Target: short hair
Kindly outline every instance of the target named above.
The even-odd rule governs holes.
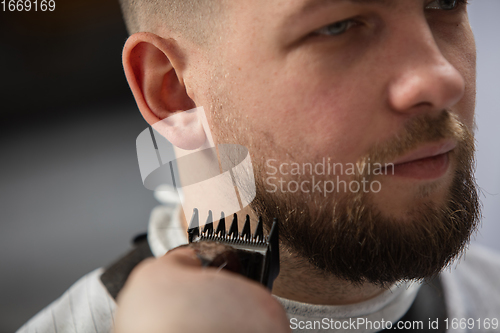
[[[179,33],[195,42],[200,43],[206,42],[209,37],[219,25],[222,9],[222,0],[119,0],[127,29],[130,35],[137,32],[150,32],[157,33],[166,28],[171,31]]]

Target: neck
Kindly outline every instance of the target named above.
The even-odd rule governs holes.
[[[324,273],[312,265],[306,260],[297,257],[282,247],[280,250],[280,274],[273,285],[273,293],[277,296],[291,300],[312,304],[329,305],[344,305],[362,302],[372,298],[384,292],[386,289],[369,283],[365,283],[360,285],[355,285],[349,282]]]

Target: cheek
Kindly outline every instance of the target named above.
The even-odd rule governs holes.
[[[247,115],[246,121],[250,122],[252,127],[266,133],[269,142],[273,142],[272,150],[277,151],[281,148],[297,159],[308,161],[331,157],[340,162],[349,162],[356,161],[363,152],[364,143],[365,139],[370,137],[370,133],[373,129],[375,113],[370,111],[366,101],[374,100],[370,98],[360,98],[359,83],[340,80],[343,84],[333,83],[327,79],[322,80],[313,75],[306,76],[299,73],[292,76],[273,76],[274,80],[262,81],[258,84],[248,87],[249,91],[242,99],[247,101],[241,107]],[[259,93],[253,96],[250,91]]]
[[[461,121],[471,129],[473,129],[476,92],[476,48],[474,36],[470,26],[468,20],[464,20],[459,26],[455,27],[446,34],[440,33],[436,35],[436,40],[441,51],[447,60],[454,66],[464,79],[465,83],[465,89],[463,98],[459,102],[453,109],[459,116]]]
[[[472,81],[467,87],[464,97],[457,106],[457,111],[459,114],[461,120],[473,133],[475,125],[475,114],[476,96],[475,81]]]
[[[469,128],[473,129],[473,125],[475,112],[476,100],[476,55],[474,49],[474,54],[470,58],[469,73],[466,79],[467,84],[465,97],[466,101],[464,106],[467,111],[467,123]]]
[[[230,64],[225,79],[232,103],[242,128],[251,129],[253,135],[246,137],[269,154],[280,155],[274,157],[279,158],[283,155],[290,155],[297,160],[309,161],[320,160],[324,157],[331,157],[340,162],[354,162],[374,144],[373,140],[384,136],[387,132],[387,124],[383,122],[384,101],[383,94],[383,76],[379,75],[367,81],[367,73],[373,73],[373,65],[364,63],[347,67],[337,66],[335,61],[325,62],[323,58],[313,59],[309,53],[284,58],[265,58],[262,54],[241,52],[244,56],[230,58],[224,65]]]
[[[457,112],[466,126],[467,125],[472,131],[474,128],[474,120],[476,100],[476,50],[474,40],[471,33],[467,43],[463,43],[464,47],[459,52],[454,61],[455,66],[459,72],[463,75],[465,82],[465,89],[464,96],[457,106]]]

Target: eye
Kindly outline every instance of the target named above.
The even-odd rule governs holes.
[[[340,21],[326,26],[322,28],[315,31],[314,33],[319,35],[334,36],[340,35],[344,33],[357,23],[349,18],[348,20]]]
[[[436,0],[427,5],[426,9],[430,9],[445,10],[450,11],[448,10],[453,10],[457,8],[462,4],[467,4],[467,0]]]

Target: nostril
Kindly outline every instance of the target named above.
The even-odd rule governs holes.
[[[415,108],[425,108],[432,107],[432,104],[428,102],[420,102],[422,103],[417,103],[419,104],[415,105]]]

